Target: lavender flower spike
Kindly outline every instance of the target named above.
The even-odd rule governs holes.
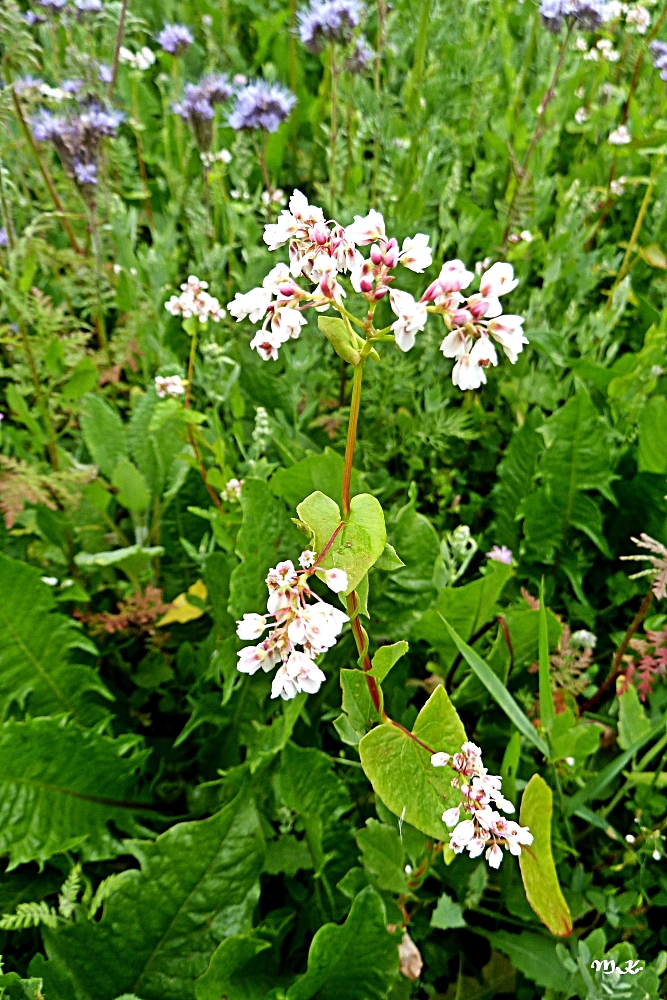
[[[314,0],[305,12],[300,15],[299,34],[302,42],[311,52],[318,53],[330,42],[337,42],[341,44],[348,44],[352,37],[353,31],[360,22],[360,9],[357,0]]]
[[[347,71],[356,74],[362,74],[369,68],[375,59],[376,55],[373,49],[370,47],[365,38],[358,38],[352,51],[345,64]]]
[[[225,74],[210,74],[202,79],[199,85],[190,83],[186,84],[182,101],[173,106],[174,112],[188,121],[191,127],[195,142],[200,152],[205,153],[210,150],[213,137],[213,129],[214,105],[228,100],[233,95],[233,88]]]
[[[157,37],[157,41],[165,52],[175,56],[182,56],[193,42],[194,39],[190,31],[185,25],[165,25],[163,29]]]
[[[275,132],[288,117],[296,102],[296,98],[291,92],[277,84],[269,85],[262,79],[246,86],[238,93],[235,107],[229,118],[229,124],[234,130],[249,129],[264,129],[269,132]]]
[[[595,31],[612,16],[610,6],[605,0],[542,0],[540,11],[544,25],[547,29],[556,33],[560,31],[562,19],[573,19],[583,31]]]

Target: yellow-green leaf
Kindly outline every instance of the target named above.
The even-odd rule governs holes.
[[[206,602],[208,595],[207,589],[203,581],[199,580],[188,589],[187,593],[181,593],[174,599],[166,613],[156,625],[162,626],[174,623],[184,624],[200,617],[204,614],[203,610],[188,601],[188,594]]]
[[[572,932],[572,917],[558,880],[551,847],[551,823],[553,807],[553,796],[551,790],[542,777],[535,773],[523,792],[520,814],[520,825],[529,827],[534,839],[531,846],[523,849],[519,860],[524,885],[528,901],[535,912],[554,935],[565,937]]]

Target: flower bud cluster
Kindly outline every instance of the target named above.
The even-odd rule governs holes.
[[[209,74],[202,79],[199,84],[186,83],[183,98],[173,105],[173,111],[189,123],[197,147],[201,153],[209,153],[213,139],[214,106],[225,102],[232,96],[234,89],[225,74]]]
[[[342,312],[345,292],[339,277],[347,273],[353,289],[366,300],[371,321],[377,302],[388,294],[391,308],[397,318],[391,326],[398,347],[405,352],[413,348],[417,333],[425,329],[429,312],[441,315],[449,332],[440,347],[445,357],[457,359],[451,378],[460,389],[476,389],[486,382],[485,368],[499,362],[491,339],[500,344],[513,364],[527,342],[522,330],[523,317],[503,314],[499,297],[513,290],[517,284],[511,264],[497,262],[481,274],[479,291],[466,298],[461,293],[475,278],[460,260],[446,261],[437,279],[430,284],[418,302],[411,294],[393,287],[398,264],[420,274],[433,262],[428,236],[421,233],[405,238],[401,247],[396,239],[387,235],[384,217],[374,209],[345,228],[336,221],[325,221],[321,207],[312,206],[301,192],[295,189],[288,205],[276,222],[265,226],[264,239],[271,251],[289,243],[290,265],[278,264],[264,280],[262,286],[237,295],[227,308],[238,321],[249,318],[252,323],[264,322],[250,345],[264,360],[277,359],[280,346],[291,338],[297,338],[305,322],[303,311],[311,307],[321,312],[331,306]],[[295,281],[302,276],[318,288],[307,293]],[[364,257],[359,248],[369,246],[369,257]]]
[[[190,275],[186,283],[181,284],[181,295],[173,295],[165,304],[166,311],[175,316],[181,316],[185,319],[196,317],[203,325],[209,318],[218,323],[225,313],[217,298],[213,297],[206,291],[208,283],[199,279],[195,275]]]
[[[452,755],[441,752],[431,755],[431,764],[437,767],[448,766],[456,773],[450,784],[461,792],[462,805],[445,810],[441,819],[449,828],[454,828],[451,833],[449,847],[457,854],[467,851],[472,859],[484,853],[490,867],[498,869],[503,859],[502,845],[514,856],[521,855],[522,847],[531,845],[534,840],[529,828],[507,819],[491,807],[492,802],[505,813],[514,813],[514,805],[501,794],[502,779],[498,776],[490,775],[483,765],[480,748],[471,742],[465,742],[459,753]],[[462,812],[468,817],[461,820]]]
[[[185,385],[180,375],[174,375],[172,376],[155,376],[155,382],[156,392],[159,398],[167,398],[165,397],[177,398],[185,393]]]
[[[301,555],[299,561],[302,568],[297,570],[289,559],[269,570],[266,581],[269,592],[267,603],[267,614],[244,614],[242,620],[237,622],[237,635],[243,640],[259,639],[268,627],[272,630],[259,645],[245,647],[239,653],[238,671],[252,675],[261,667],[266,673],[280,663],[272,684],[271,697],[289,700],[301,692],[316,693],[326,678],[315,662],[316,658],[334,645],[343,626],[349,619],[343,612],[323,601],[309,588],[308,579],[316,570],[316,554],[306,549]],[[347,574],[339,569],[323,571],[327,586],[338,594],[348,588]],[[315,603],[308,603],[308,598],[313,599]]]
[[[82,102],[80,110],[61,117],[42,109],[33,120],[33,132],[35,139],[41,142],[52,142],[59,155],[65,170],[83,193],[90,195],[91,188],[97,185],[97,167],[102,137],[116,137],[118,128],[124,117],[122,112],[107,109],[95,101]]]

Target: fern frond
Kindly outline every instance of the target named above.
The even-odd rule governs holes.
[[[17,904],[15,914],[1,914],[0,919],[0,929],[10,931],[21,930],[42,925],[53,928],[57,926],[59,922],[58,914],[53,907],[43,901]]]
[[[73,915],[82,884],[82,869],[79,862],[72,869],[62,886],[58,901],[58,909],[60,914],[63,918],[68,919]]]

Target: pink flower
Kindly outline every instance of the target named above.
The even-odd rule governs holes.
[[[503,563],[509,565],[511,565],[513,558],[513,552],[506,546],[502,546],[494,545],[490,551],[486,555],[489,560]]]
[[[487,271],[482,276],[480,282],[480,292],[482,296],[494,298],[511,292],[518,284],[518,279],[515,279],[512,264],[497,262]]]
[[[432,262],[432,252],[428,245],[429,238],[427,234],[417,233],[413,238],[405,237],[400,254],[398,256],[398,262],[402,264],[409,269],[417,273],[423,273],[424,269],[430,266]]]
[[[385,225],[383,217],[380,213],[372,208],[366,217],[355,215],[354,222],[345,229],[345,239],[349,242],[357,246],[362,246],[371,244],[379,240],[386,241]]]
[[[348,577],[345,571],[337,568],[333,568],[324,572],[325,581],[327,585],[333,592],[338,593],[345,592],[348,588]]]

